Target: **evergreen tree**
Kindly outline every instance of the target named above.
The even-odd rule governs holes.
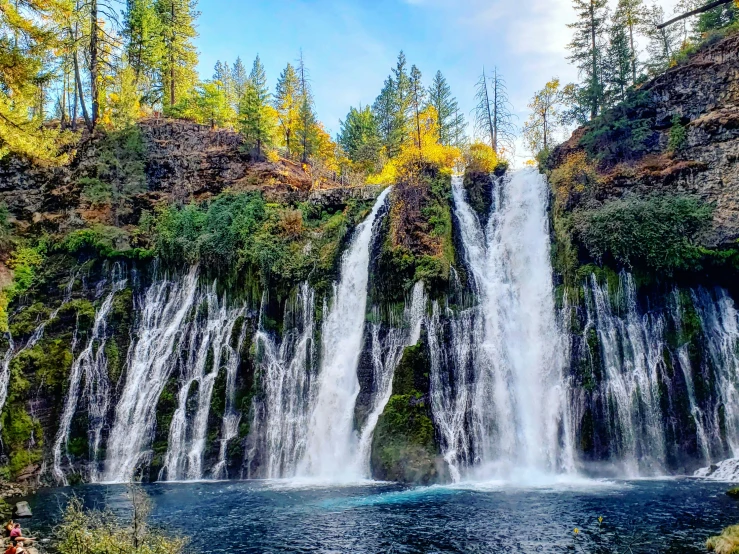
[[[395,84],[392,77],[388,77],[385,82],[382,90],[372,106],[372,112],[377,126],[380,139],[383,146],[387,154],[391,157],[396,154],[394,141],[395,109],[396,102],[395,101],[396,94],[395,89]]]
[[[282,132],[283,142],[287,149],[288,155],[292,155],[297,146],[293,140],[295,136],[299,118],[299,112],[301,104],[300,99],[300,85],[297,72],[289,62],[281,74],[276,85],[276,92],[274,98],[274,107],[277,112],[280,127]]]
[[[297,133],[300,142],[302,163],[307,163],[309,158],[313,154],[317,139],[316,131],[317,119],[314,109],[314,102],[307,69],[305,65],[303,56],[301,51],[298,68],[299,90],[299,105]]]
[[[249,77],[247,74],[246,69],[240,57],[237,57],[231,71],[231,77],[233,85],[233,91],[236,103],[239,104],[246,91]],[[259,60],[259,56],[257,56],[257,60]]]
[[[153,0],[128,0],[126,10],[124,14],[123,35],[127,62],[134,72],[136,85],[143,103],[153,105],[161,95],[161,89],[157,86],[159,82],[157,70],[161,67],[163,58],[162,31]]]
[[[568,59],[576,65],[583,80],[582,89],[580,95],[588,105],[591,119],[595,118],[601,111],[604,93],[602,79],[603,52],[606,42],[605,37],[607,32],[608,14],[607,0],[573,0],[573,5],[578,18],[576,22],[568,25],[574,32],[573,40],[568,46],[571,52]]]
[[[604,94],[602,102],[604,107],[613,105],[625,99],[626,92],[632,82],[632,72],[633,66],[631,58],[632,55],[625,27],[616,19],[609,30],[609,42],[605,52],[605,61],[603,69],[603,82]]]
[[[261,157],[262,147],[271,145],[275,127],[275,117],[274,110],[270,105],[271,95],[268,89],[265,70],[258,55],[253,64],[252,70],[245,82],[244,92],[239,103],[239,121],[241,131],[249,145],[257,149],[257,157]]]
[[[450,87],[441,72],[438,70],[428,91],[429,104],[435,108],[438,119],[438,140],[440,144],[447,146],[454,144],[458,141],[458,135],[461,130],[463,134],[464,121],[464,117],[460,114],[457,100],[452,96]]]
[[[0,0],[0,159],[12,151],[37,160],[56,160],[57,150],[55,142],[56,133],[42,129],[43,110],[39,109],[40,85],[48,76],[43,66],[45,54],[58,45],[57,39],[48,23],[56,6],[53,0],[36,0],[32,2],[24,2],[22,6],[8,0]]]
[[[409,102],[410,116],[413,126],[413,132],[415,144],[420,151],[422,147],[421,126],[421,113],[425,106],[426,102],[426,93],[422,81],[422,72],[413,64],[409,78]]]
[[[700,15],[697,20],[696,29],[700,34],[704,34],[727,27],[732,24],[739,21],[739,6],[734,2],[730,2],[714,8]]]
[[[163,53],[160,71],[163,95],[162,102],[165,109],[171,108],[177,104],[178,100],[186,97],[194,88],[198,80],[195,68],[198,60],[198,55],[192,41],[198,36],[195,27],[195,19],[200,15],[196,10],[196,0],[155,0],[155,8],[161,24]]]
[[[645,35],[648,37],[649,41],[647,48],[648,58],[647,67],[651,73],[658,73],[665,70],[669,65],[672,58],[679,50],[681,41],[680,36],[681,30],[678,26],[672,25],[660,29],[656,27],[665,21],[664,10],[659,6],[655,5],[650,9],[647,17],[642,27]]]
[[[632,85],[636,83],[638,70],[638,56],[637,45],[635,36],[638,31],[644,24],[648,17],[648,11],[642,0],[618,0],[617,6],[614,17],[613,25],[621,29],[627,40],[627,47],[629,54],[629,61],[631,77],[630,84]]]
[[[358,110],[352,107],[345,120],[340,122],[340,132],[338,136],[338,142],[355,166],[364,172],[368,173],[379,169],[380,151],[382,147],[382,142],[377,122],[371,108],[367,106]]]
[[[393,89],[395,103],[390,136],[390,144],[389,155],[393,156],[399,152],[402,144],[406,139],[409,128],[408,122],[411,111],[411,83],[407,68],[407,61],[404,53],[402,50],[398,56],[396,67],[392,69],[392,78],[394,85]]]

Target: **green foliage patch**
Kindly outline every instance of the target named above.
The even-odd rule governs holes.
[[[574,220],[577,234],[593,258],[602,262],[611,262],[621,266],[671,274],[679,270],[691,270],[697,267],[704,254],[698,244],[698,235],[711,222],[713,210],[711,206],[694,197],[680,196],[653,195],[645,198],[621,199],[610,201],[598,209],[575,212]]]

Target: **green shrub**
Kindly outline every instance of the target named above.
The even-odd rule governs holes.
[[[686,126],[682,125],[680,115],[674,114],[672,120],[672,126],[669,133],[668,150],[672,152],[676,152],[682,149],[685,145],[687,141],[687,131]]]
[[[585,149],[590,157],[596,159],[604,165],[614,165],[621,162],[639,159],[648,152],[655,135],[652,129],[655,113],[654,107],[646,91],[629,90],[624,101],[606,111],[588,124],[588,130],[581,139],[580,143]]]
[[[704,255],[696,242],[698,234],[707,227],[712,218],[713,208],[697,198],[684,196],[653,195],[643,199],[620,199],[609,202],[597,209],[577,212],[574,217],[576,232],[592,257],[601,262],[611,262],[623,266],[670,274],[677,270],[693,270]]]

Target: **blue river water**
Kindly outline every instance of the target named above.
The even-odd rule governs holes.
[[[146,490],[154,503],[153,523],[191,538],[189,550],[196,553],[309,553],[554,553],[577,552],[691,553],[705,552],[705,539],[728,525],[739,523],[739,503],[726,495],[729,484],[684,479],[606,482],[590,481],[525,488],[496,483],[449,487],[408,488],[392,484],[370,483],[347,486],[320,486],[297,482],[269,481],[213,482],[146,485]],[[74,488],[47,489],[28,499],[35,516],[24,525],[42,537],[49,535],[70,495],[77,494],[90,508],[106,505],[124,517],[129,506],[125,486],[83,486]]]

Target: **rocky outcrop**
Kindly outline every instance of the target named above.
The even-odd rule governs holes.
[[[381,187],[369,186],[345,186],[330,175],[313,176],[311,168],[290,160],[280,158],[275,161],[255,161],[239,133],[229,129],[215,129],[187,121],[157,118],[141,120],[137,125],[143,148],[132,157],[143,169],[136,178],[144,182],[144,190],[133,193],[131,214],[124,223],[136,223],[141,212],[154,209],[159,204],[208,200],[226,190],[237,192],[261,191],[267,201],[283,203],[312,202],[327,208],[342,208],[350,199],[371,200],[379,194]],[[117,157],[118,152],[105,152],[107,134],[100,130],[91,138],[87,136],[79,143],[70,164],[59,167],[39,167],[24,159],[8,157],[0,161],[0,201],[7,205],[13,219],[21,229],[41,225],[48,231],[62,231],[92,223],[110,223],[110,211],[90,204],[84,197],[81,179],[100,174],[101,158]],[[126,181],[125,169],[116,168],[116,179]],[[119,188],[127,186],[116,183]],[[100,180],[108,180],[107,175]]]
[[[705,46],[686,62],[671,69],[644,85],[641,90],[648,94],[647,102],[653,137],[647,144],[647,149],[637,161],[599,168],[601,183],[594,199],[599,202],[632,194],[641,196],[654,192],[696,195],[715,206],[713,225],[703,240],[707,246],[726,246],[739,240],[739,35],[733,35],[714,44]],[[581,128],[566,142],[555,150],[549,165],[557,168],[572,154],[582,150],[581,141],[588,128]],[[668,145],[675,115],[686,130],[684,143],[670,152]],[[630,117],[646,117],[642,114],[629,114]]]

